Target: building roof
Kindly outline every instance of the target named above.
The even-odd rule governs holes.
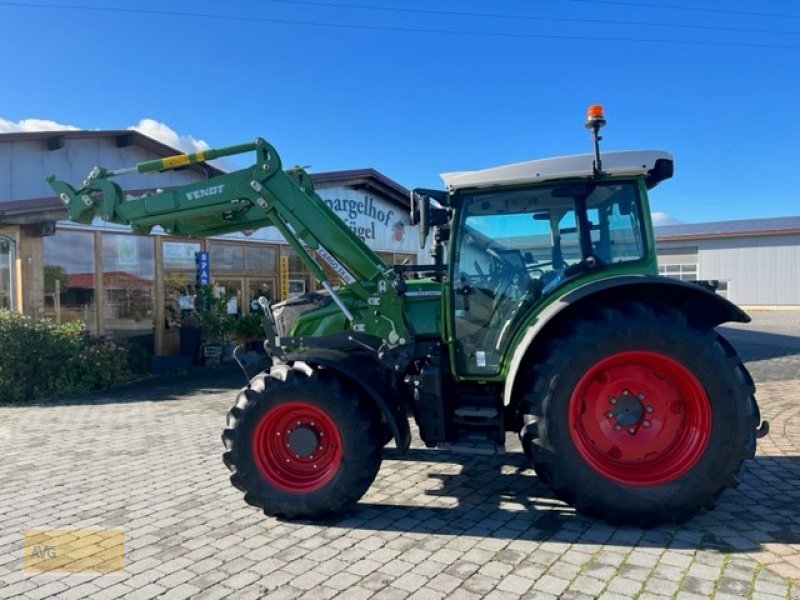
[[[672,241],[696,239],[754,236],[800,234],[800,216],[756,219],[720,221],[694,224],[666,225],[655,227],[655,236],[658,241]]]
[[[112,138],[117,148],[135,144],[160,156],[169,156],[184,153],[179,150],[134,130],[67,130],[60,131],[20,132],[0,134],[0,143],[20,141],[41,141],[43,150],[56,150],[64,146],[65,140],[93,139]],[[311,174],[312,182],[319,188],[334,185],[339,185],[376,193],[393,203],[407,209],[409,208],[409,190],[372,168],[324,172]],[[32,224],[49,220],[60,220],[66,218],[66,210],[62,202],[54,197],[36,198],[14,201],[0,202],[0,223],[20,225]],[[184,167],[211,177],[224,173],[218,168],[205,163],[199,163]]]
[[[43,141],[43,150],[56,150],[63,147],[65,140],[94,139],[112,138],[116,147],[121,148],[131,145],[139,146],[160,156],[168,156],[180,154],[184,152],[154,139],[135,130],[66,130],[62,131],[33,131],[6,133],[0,134],[0,143],[20,141]],[[223,171],[216,167],[203,163],[199,163],[183,167],[211,176],[221,174]]]
[[[372,168],[333,171],[309,174],[316,188],[321,188],[336,185],[350,187],[359,190],[364,190],[376,193],[390,201],[408,210],[410,203],[410,193],[408,189]]]

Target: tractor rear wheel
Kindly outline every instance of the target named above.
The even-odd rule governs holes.
[[[731,346],[711,328],[697,328],[675,309],[632,302],[591,311],[587,319],[574,322],[547,347],[546,358],[534,367],[532,387],[525,396],[522,418],[529,425],[522,439],[538,473],[560,498],[575,506],[578,511],[616,523],[630,523],[648,527],[666,521],[685,522],[702,507],[713,508],[724,489],[736,485],[736,476],[744,460],[753,457],[759,416],[755,401],[753,381]]]
[[[328,370],[314,369],[301,361],[290,365],[279,365],[253,379],[249,388],[243,389],[227,416],[228,427],[223,432],[222,439],[226,449],[222,459],[230,471],[232,484],[245,494],[245,501],[264,510],[267,515],[315,519],[341,514],[353,506],[371,485],[381,464],[382,446],[380,417],[371,405],[363,401],[348,384]]]

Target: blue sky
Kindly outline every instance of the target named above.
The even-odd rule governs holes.
[[[800,142],[800,3],[790,0],[501,0],[489,3],[470,0],[259,0],[254,2],[148,1],[51,0],[0,2],[0,77],[0,128],[13,129],[24,119],[45,119],[86,129],[124,129],[149,118],[145,131],[177,132],[187,142],[202,140],[214,147],[265,137],[277,147],[286,166],[310,165],[312,171],[373,167],[407,187],[441,187],[440,172],[478,168],[553,155],[587,152],[592,148],[583,120],[587,104],[603,103],[609,123],[603,131],[605,149],[660,148],[675,154],[677,176],[652,192],[653,210],[684,222],[800,215],[796,176]],[[79,5],[107,10],[76,10]]]

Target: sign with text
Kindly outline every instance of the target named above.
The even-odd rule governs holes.
[[[409,227],[407,211],[382,199],[347,188],[338,187],[318,190],[320,196],[328,207],[336,213],[357,236],[375,250],[401,252],[416,252],[415,242],[417,238],[406,233]]]
[[[195,256],[197,285],[206,285],[210,284],[210,268],[208,252],[196,252]]]

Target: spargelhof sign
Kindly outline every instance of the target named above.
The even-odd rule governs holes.
[[[335,197],[322,199],[330,208],[339,215],[342,219],[361,240],[368,243],[378,241],[391,240],[397,243],[402,243],[405,235],[405,223],[399,212],[380,203],[370,196],[365,195],[358,199]]]

